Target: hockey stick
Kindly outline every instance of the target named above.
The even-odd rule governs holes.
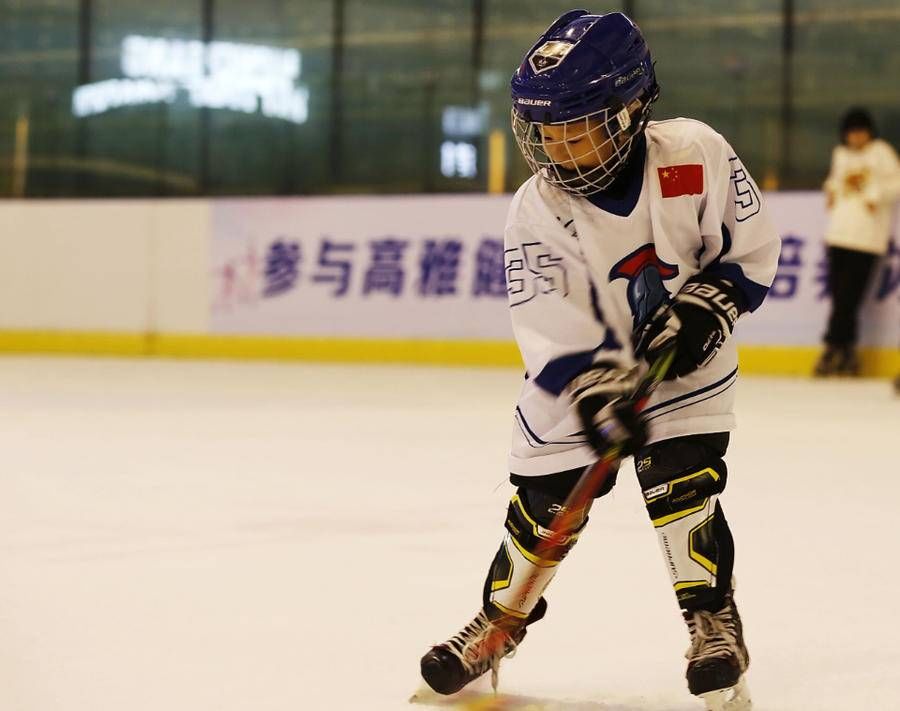
[[[559,511],[546,529],[541,528],[539,540],[532,554],[542,559],[550,549],[567,542],[571,534],[581,522],[579,513],[594,497],[624,456],[620,445],[613,445],[591,466],[586,468]],[[450,705],[461,711],[498,711],[512,707],[514,699],[497,695],[497,687],[494,685],[494,695],[473,699],[453,700],[433,694],[428,688],[413,695],[409,702],[416,703]],[[674,358],[675,350],[671,348],[662,353],[651,365],[631,396],[639,413],[644,410],[650,397],[664,379]],[[505,647],[507,637],[505,633],[499,632],[485,639],[484,644],[488,649],[496,651]],[[532,575],[520,583],[519,593],[524,592],[534,584],[536,575]]]
[[[539,540],[532,554],[538,558],[543,558],[552,548],[565,544],[581,522],[581,512],[593,499],[602,486],[624,457],[621,445],[613,445],[592,465],[585,470],[566,499],[562,507],[551,521],[547,529],[538,528]],[[651,365],[631,396],[638,413],[644,410],[652,394],[663,381],[674,359],[675,349],[672,347],[663,352]],[[536,572],[520,583],[519,593],[523,593],[535,584]],[[500,649],[503,645],[505,635],[496,635],[495,639],[485,642],[492,648]]]

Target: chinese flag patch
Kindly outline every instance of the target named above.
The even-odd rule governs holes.
[[[684,195],[703,194],[703,164],[685,164],[658,168],[658,172],[662,196],[664,198],[678,197]]]

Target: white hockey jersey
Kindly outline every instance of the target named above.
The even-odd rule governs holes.
[[[616,195],[572,196],[534,176],[514,195],[505,230],[506,269],[513,330],[526,367],[526,378],[515,411],[509,471],[522,476],[542,475],[586,466],[597,458],[585,440],[574,405],[563,389],[572,377],[596,361],[614,359],[626,367],[635,364],[631,343],[633,328],[701,270],[727,278],[741,289],[750,311],[760,306],[774,277],[781,243],[767,216],[758,189],[725,139],[705,124],[684,118],[650,123],[619,183]],[[738,360],[733,339],[729,339],[708,366],[680,379],[661,384],[646,408],[652,441],[685,435],[726,431],[734,428],[733,402]]]

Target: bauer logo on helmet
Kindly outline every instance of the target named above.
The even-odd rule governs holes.
[[[548,107],[553,105],[551,100],[524,98],[518,98],[515,102],[521,105],[531,106],[535,106]]]
[[[627,83],[644,74],[644,68],[642,65],[637,67],[625,75],[618,77],[613,85],[617,88]]]
[[[536,75],[559,66],[576,45],[565,41],[554,40],[546,42],[529,57],[529,62]]]

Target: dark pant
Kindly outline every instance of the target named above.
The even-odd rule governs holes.
[[[877,255],[870,253],[836,247],[828,247],[829,285],[832,302],[832,308],[825,340],[827,344],[834,346],[854,346],[857,340],[857,325],[859,309],[877,259]]]

